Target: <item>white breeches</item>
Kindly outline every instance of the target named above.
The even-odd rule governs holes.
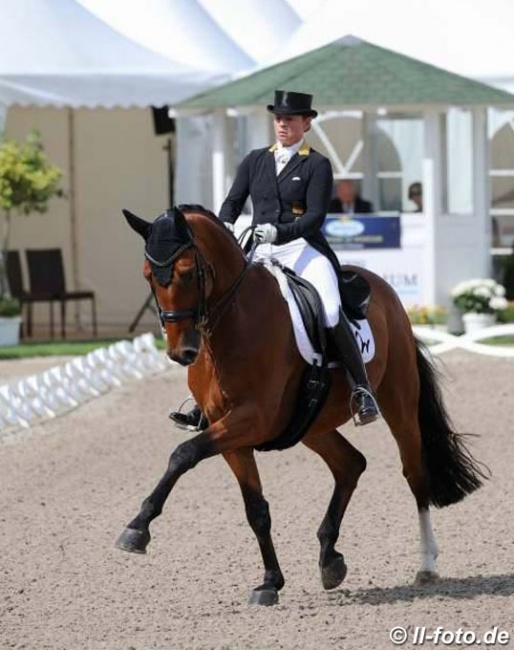
[[[313,285],[319,293],[323,307],[325,326],[330,328],[335,326],[339,319],[339,311],[341,306],[338,281],[334,268],[328,259],[307,243],[305,239],[301,238],[280,246],[269,244],[262,244],[257,247],[253,261],[273,258],[286,267],[290,268],[299,276],[305,279]]]

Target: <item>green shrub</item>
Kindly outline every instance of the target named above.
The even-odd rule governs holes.
[[[62,176],[62,171],[50,163],[44,151],[39,134],[35,132],[31,132],[23,143],[12,140],[4,140],[0,146],[0,210],[3,214],[3,223],[1,223],[0,260],[0,301],[10,297],[5,261],[7,252],[9,248],[11,221],[13,213],[25,215],[35,212],[43,213],[47,211],[49,199],[55,196],[62,196],[63,192],[59,186]]]
[[[0,298],[0,317],[10,317],[18,315],[21,313],[21,305],[19,301],[15,298],[9,297]]]
[[[499,313],[497,319],[499,323],[514,323],[514,303],[509,303],[506,309]]]

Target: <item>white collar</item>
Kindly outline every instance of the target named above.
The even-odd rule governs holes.
[[[277,141],[277,152],[285,153],[291,158],[294,154],[298,153],[299,150],[304,142],[303,138],[299,141],[289,146],[285,146],[281,143]]]

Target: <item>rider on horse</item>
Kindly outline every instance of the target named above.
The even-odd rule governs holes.
[[[249,195],[253,204],[253,236],[257,244],[254,260],[274,258],[313,285],[320,295],[323,306],[324,325],[328,328],[339,359],[346,369],[351,390],[357,406],[358,424],[367,424],[379,418],[379,412],[369,384],[364,364],[354,335],[341,305],[341,289],[343,285],[339,261],[321,232],[332,190],[333,176],[330,160],[306,145],[304,137],[317,113],[311,106],[312,96],[307,94],[280,90],[275,92],[275,103],[266,107],[274,116],[276,142],[273,146],[252,151],[241,163],[235,180],[221,208],[219,217],[232,232]],[[180,426],[198,426],[201,416],[200,409],[196,405],[189,413],[173,412],[169,416]]]

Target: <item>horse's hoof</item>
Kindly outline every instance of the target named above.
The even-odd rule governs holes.
[[[266,589],[256,589],[252,591],[249,600],[249,604],[251,605],[272,606],[278,604],[279,601],[278,592],[275,588],[268,588]]]
[[[323,587],[326,590],[334,589],[340,585],[346,577],[347,569],[343,556],[336,556],[330,563],[323,567],[321,567],[321,579]]]
[[[415,586],[423,586],[438,583],[440,579],[439,575],[435,572],[427,571],[418,571],[414,583]]]
[[[142,554],[146,554],[146,547],[150,541],[150,533],[147,531],[141,531],[129,528],[126,528],[116,541],[115,546],[120,549],[129,552]]]

